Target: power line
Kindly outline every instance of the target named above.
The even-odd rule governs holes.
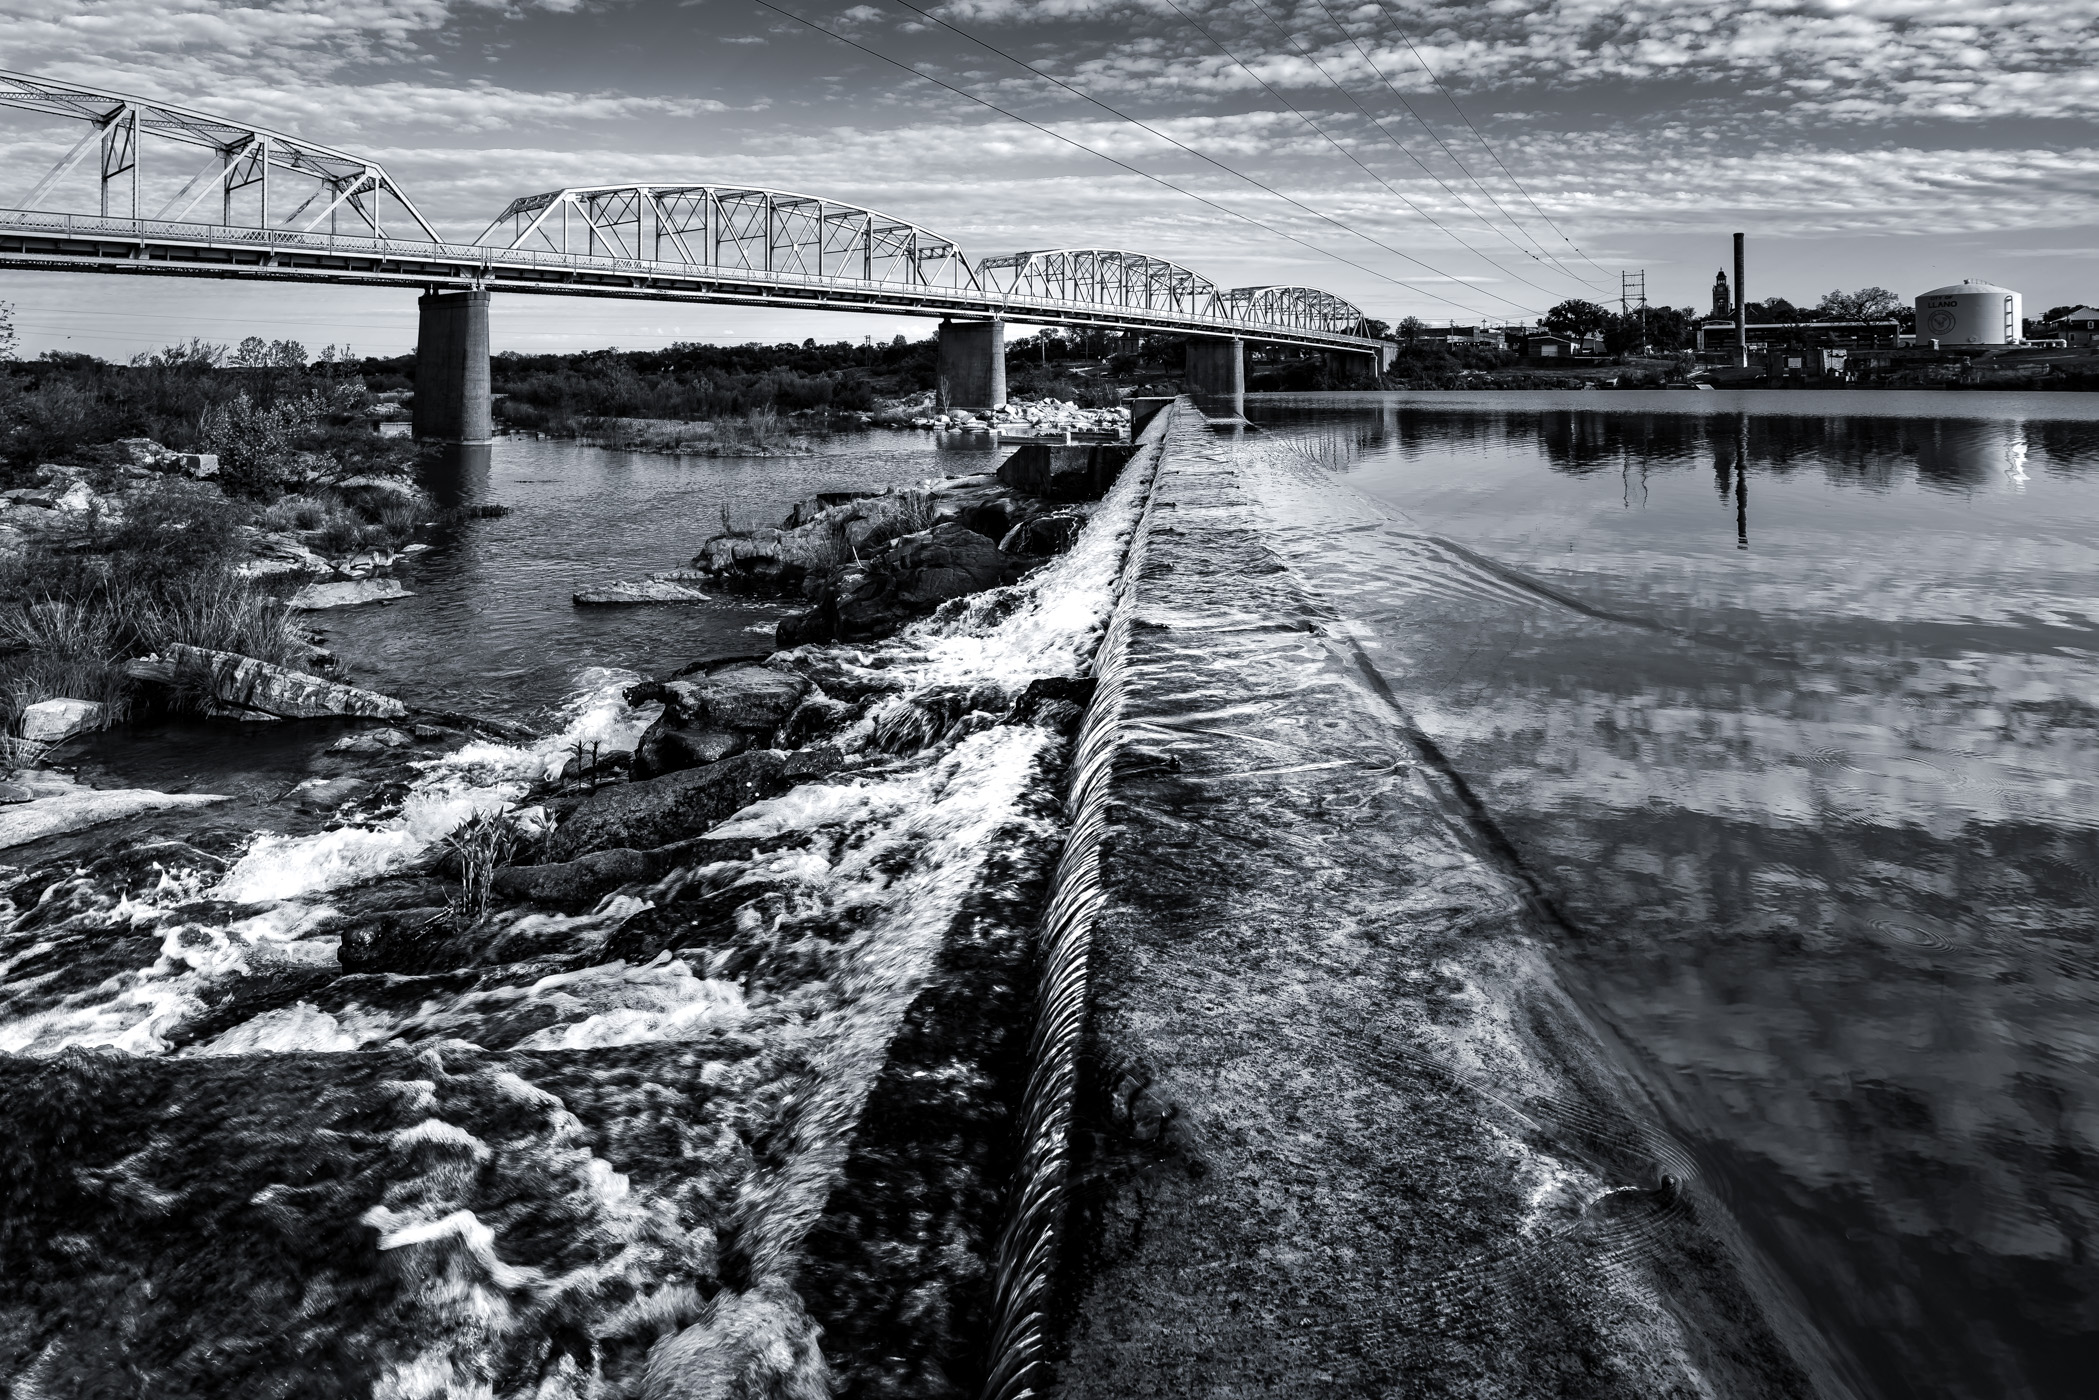
[[[1478,178],[1452,150],[1435,129],[1412,105],[1401,91],[1394,85],[1359,39],[1335,15],[1323,0],[1314,0],[1321,10],[1340,32],[1346,37],[1381,83],[1460,171],[1499,212],[1542,253],[1569,276],[1586,286],[1595,287],[1600,285],[1589,281],[1549,250],[1526,229],[1521,224],[1507,209],[1495,194],[1482,183]],[[1523,250],[1535,260],[1544,261],[1536,255]],[[1390,138],[1404,150],[1405,146],[1394,138]],[[1378,122],[1379,130],[1385,131],[1383,124]],[[1513,246],[1522,247],[1511,240]],[[1438,176],[1438,184],[1443,183]],[[1417,156],[1416,163],[1421,164]],[[1391,133],[1386,132],[1389,139]]]
[[[1506,271],[1478,252],[1394,187],[1322,129],[1311,117],[1286,99],[1172,0],[1166,0],[1176,13],[1231,61],[1243,70],[1272,98],[1353,163],[1375,179],[1404,204],[1469,251],[1486,260],[1499,271]],[[1533,310],[1508,297],[1480,288],[1494,298],[1525,312]],[[1517,278],[1550,295],[1550,291],[1524,279]]]
[[[1364,272],[1475,315],[1487,314],[1463,303],[1376,270],[1195,193],[953,85],[933,77],[765,0],[752,2],[836,39],[862,52],[1072,146],[1190,198]],[[903,8],[952,31],[1028,72],[1030,76],[1052,83],[1163,142],[1197,158],[1328,224],[1462,286],[1465,281],[1364,233],[1112,107],[1071,84],[1035,69],[1016,57],[905,0],[895,0]]]
[[[1287,101],[1217,40],[1191,19],[1192,24],[1267,91],[1300,117],[1303,121],[1361,169],[1368,173],[1396,197],[1464,248],[1500,271],[1549,296],[1559,295],[1554,290],[1537,283],[1498,263],[1489,255],[1471,245],[1393,186],[1369,166],[1320,128],[1311,117]],[[1493,225],[1487,221],[1466,201],[1410,150],[1389,133],[1378,119],[1342,84],[1332,76],[1291,32],[1258,0],[1253,0],[1254,5],[1291,46],[1315,68],[1327,82],[1343,95],[1389,140],[1427,174],[1448,194],[1458,201],[1467,212],[1491,229]],[[1519,252],[1529,253],[1510,240]]]
[[[1491,158],[1547,225],[1579,255],[1600,273],[1608,273],[1572,241],[1551,219],[1510,170],[1465,113],[1439,77],[1418,51],[1411,38],[1395,21],[1390,27],[1400,36],[1424,71]],[[1389,13],[1379,0],[1378,9],[1390,20]]]

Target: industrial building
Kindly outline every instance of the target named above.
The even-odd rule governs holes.
[[[1895,346],[1900,334],[1899,323],[1893,319],[1864,321],[1813,321],[1746,324],[1747,342],[1750,351],[1757,354],[1778,346],[1817,346],[1853,349]],[[1696,333],[1696,348],[1701,355],[1732,353],[1737,326],[1733,319],[1712,319],[1699,323]]]

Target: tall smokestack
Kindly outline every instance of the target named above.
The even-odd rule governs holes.
[[[1748,352],[1745,271],[1744,234],[1738,231],[1734,236],[1734,290],[1736,333],[1736,367],[1746,368],[1748,364]]]

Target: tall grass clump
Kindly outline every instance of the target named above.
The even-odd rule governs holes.
[[[133,497],[121,522],[87,549],[38,549],[0,561],[0,669],[0,716],[11,729],[27,706],[46,699],[69,698],[100,702],[113,723],[129,712],[133,688],[124,663],[178,643],[250,656],[274,664],[294,664],[309,652],[277,590],[237,572],[244,553],[241,531],[251,511],[208,486],[177,479],[157,484]]]
[[[516,818],[507,812],[477,812],[443,839],[444,852],[459,866],[461,885],[460,895],[449,900],[451,918],[456,927],[465,928],[487,916],[492,897],[494,872],[514,855],[522,833]]]

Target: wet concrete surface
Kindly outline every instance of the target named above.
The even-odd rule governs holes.
[[[1730,1221],[1560,986],[1535,935],[1554,918],[1465,789],[1442,768],[1326,607],[1271,549],[1238,467],[1239,439],[1182,412],[1168,435],[1138,576],[1104,870],[1108,899],[1094,935],[1093,992],[1057,1393],[1070,1397],[1373,1395],[1560,1396],[1789,1396],[1830,1392],[1811,1347],[1759,1286]]]

